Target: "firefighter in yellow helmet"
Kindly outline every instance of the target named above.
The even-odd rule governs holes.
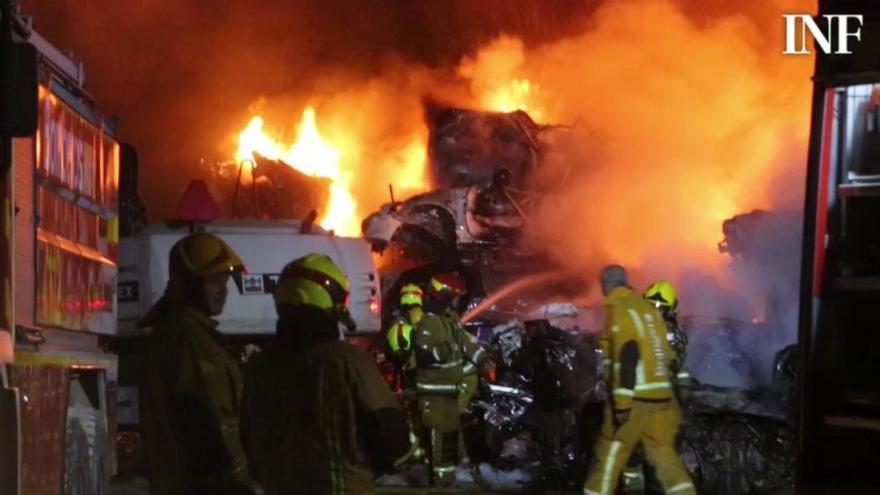
[[[452,309],[456,298],[464,293],[464,283],[455,274],[438,274],[431,279],[425,304],[426,312],[415,329],[413,343],[416,371],[416,390],[423,438],[427,443],[432,484],[448,486],[454,482],[455,468],[462,457],[462,448],[460,415],[462,402],[469,399],[477,380],[470,386],[464,381],[472,368],[475,380],[478,367],[486,361],[485,352],[462,327],[458,316]]]
[[[650,284],[643,297],[659,311],[667,326],[667,340],[673,355],[670,365],[670,371],[675,392],[680,402],[686,397],[687,388],[690,384],[690,377],[685,367],[686,351],[688,341],[687,336],[677,319],[678,300],[676,290],[672,284],[664,280],[660,280]],[[622,476],[622,487],[625,494],[634,495],[644,493],[645,483],[643,466],[644,458],[643,449],[637,448],[631,456]]]
[[[678,321],[678,299],[676,290],[670,282],[660,280],[650,285],[644,294],[645,299],[655,306],[663,317],[668,329],[667,339],[673,352],[673,360],[671,364],[671,368],[677,387],[684,389],[690,384],[690,376],[685,367],[688,339],[684,330]]]
[[[220,238],[205,232],[186,236],[172,247],[169,258],[169,279],[164,295],[140,322],[141,327],[152,329],[145,346],[139,404],[145,445],[147,471],[152,494],[258,494],[258,488],[250,478],[239,435],[239,415],[242,381],[237,363],[230,359],[218,343],[217,321],[212,318],[224,310],[230,276],[244,270],[243,264],[235,252]]]
[[[621,474],[634,448],[639,444],[643,446],[647,460],[653,465],[665,494],[696,494],[695,488],[675,447],[675,439],[681,423],[681,412],[673,393],[669,367],[673,356],[666,337],[666,326],[657,310],[628,285],[626,271],[620,265],[611,265],[604,268],[600,276],[607,314],[605,328],[600,338],[600,344],[605,360],[606,379],[610,392],[604,420],[596,446],[596,461],[590,471],[584,489],[584,495],[614,494]]]
[[[412,448],[406,415],[379,372],[372,356],[365,351],[342,340],[339,333],[339,323],[354,327],[346,306],[350,284],[340,269],[326,254],[310,254],[293,261],[284,267],[273,294],[278,315],[276,345],[253,357],[246,368],[242,418],[243,441],[254,471],[259,474],[266,494],[317,493],[350,494],[373,493],[375,471],[389,469]]]
[[[423,291],[417,284],[406,284],[401,288],[400,297],[400,314],[393,321],[386,333],[386,338],[391,359],[401,368],[407,368],[407,363],[412,355],[412,332],[414,327],[421,319],[423,315]]]
[[[399,312],[386,332],[386,337],[390,360],[395,368],[395,390],[403,390],[403,394],[409,415],[411,425],[416,433],[420,432],[419,423],[419,416],[414,399],[415,391],[415,360],[412,343],[414,326],[418,324],[423,315],[423,305],[424,295],[422,290],[417,284],[406,284],[401,288],[399,301],[400,305]],[[417,447],[410,460],[420,462],[424,460],[424,449]]]

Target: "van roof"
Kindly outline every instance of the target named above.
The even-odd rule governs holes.
[[[196,224],[207,232],[218,234],[238,234],[263,232],[268,233],[288,233],[299,234],[302,223],[300,220],[269,220],[247,219],[222,219],[209,222],[200,222]],[[141,231],[139,235],[154,235],[183,234],[187,232],[192,223],[182,221],[178,222],[170,221],[150,224]],[[317,225],[313,225],[311,233],[317,235],[330,235],[328,231]]]

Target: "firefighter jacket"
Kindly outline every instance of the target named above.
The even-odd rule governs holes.
[[[673,393],[670,378],[670,365],[673,355],[667,340],[667,328],[657,310],[632,289],[627,287],[615,288],[605,299],[607,313],[606,324],[599,342],[605,358],[606,379],[610,386],[614,409],[620,410],[631,409],[633,399],[654,401],[672,399]]]
[[[228,494],[253,493],[239,434],[239,414],[242,380],[237,364],[228,357],[216,340],[216,322],[203,312],[185,304],[160,301],[141,323],[154,329],[146,343],[139,402],[148,471],[152,494]]]
[[[465,374],[476,374],[476,367],[486,360],[485,352],[472,336],[462,328],[456,312],[447,309],[441,315],[426,313],[417,326],[414,335],[414,349],[417,371],[417,392],[424,394],[459,396],[462,379]]]
[[[259,473],[266,494],[356,494],[373,492],[374,471],[388,469],[410,449],[409,428],[404,411],[380,374],[371,355],[359,348],[340,340],[328,340],[305,345],[280,345],[257,355],[246,367],[242,420],[243,440],[254,470]]]

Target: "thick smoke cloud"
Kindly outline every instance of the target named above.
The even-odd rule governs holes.
[[[568,153],[561,153],[561,165],[578,164],[569,192],[558,202],[549,203],[536,226],[538,236],[557,240],[551,243],[559,260],[592,275],[605,262],[621,262],[632,270],[637,288],[659,278],[671,280],[680,290],[683,313],[735,320],[745,324],[732,334],[707,329],[694,335],[693,362],[706,365],[697,375],[724,385],[752,385],[769,381],[773,353],[796,340],[801,226],[810,102],[811,59],[783,57],[780,52],[782,36],[781,13],[789,11],[781,2],[732,11],[687,13],[678,3],[649,1],[609,3],[597,11],[585,33],[541,46],[526,57],[522,68],[542,86],[551,112],[564,122],[578,122],[579,143]],[[723,220],[758,208],[783,211],[752,231],[751,257],[733,260],[717,251]],[[746,367],[719,374],[719,366],[732,355],[749,356]],[[796,11],[810,11],[811,5],[786,5]]]

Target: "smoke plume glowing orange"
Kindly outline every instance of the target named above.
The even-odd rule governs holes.
[[[671,1],[644,0],[632,2],[608,2],[595,13],[591,29],[579,35],[524,52],[519,64],[510,69],[537,83],[550,98],[545,102],[547,121],[578,124],[567,143],[556,143],[554,153],[539,173],[573,167],[567,193],[560,201],[548,202],[529,227],[538,237],[556,241],[547,243],[567,265],[591,269],[604,262],[616,261],[643,273],[645,278],[672,278],[687,267],[716,272],[728,260],[716,251],[723,219],[757,208],[801,208],[809,122],[811,61],[807,58],[786,58],[762,37],[782,39],[781,24],[761,27],[743,15],[732,15],[697,24]]]

